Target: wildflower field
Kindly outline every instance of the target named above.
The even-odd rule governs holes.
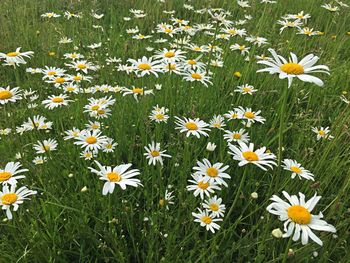
[[[350,99],[349,88],[350,66],[350,3],[345,0],[230,0],[66,0],[2,0],[0,22],[0,198],[1,211],[0,262],[335,262],[350,262],[350,143]]]

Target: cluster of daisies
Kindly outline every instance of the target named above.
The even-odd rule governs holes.
[[[197,82],[207,87],[212,84],[213,74],[208,67],[224,67],[225,46],[241,53],[249,62],[251,46],[264,47],[269,44],[266,38],[250,34],[242,27],[251,20],[252,16],[245,14],[244,19],[234,20],[234,15],[228,11],[220,8],[212,9],[196,9],[188,4],[184,4],[184,8],[198,14],[208,14],[209,23],[192,23],[187,20],[174,17],[172,11],[163,11],[173,16],[165,23],[157,24],[151,35],[142,34],[138,27],[126,29],[126,33],[135,41],[151,41],[155,44],[171,43],[165,47],[154,50],[153,46],[145,49],[153,54],[136,59],[128,58],[123,64],[121,59],[108,58],[105,64],[120,63],[115,67],[117,71],[132,74],[139,78],[163,75],[170,76],[176,75],[189,82]],[[27,72],[40,75],[43,82],[49,86],[50,95],[39,104],[47,110],[58,110],[75,102],[74,95],[81,93],[112,93],[113,95],[90,97],[82,110],[91,118],[85,126],[64,131],[63,139],[72,141],[82,149],[81,157],[87,160],[95,159],[100,152],[109,153],[114,151],[118,144],[113,139],[103,134],[104,128],[109,128],[103,122],[113,114],[116,93],[126,96],[130,95],[137,101],[144,95],[155,95],[153,88],[140,86],[123,87],[106,84],[90,84],[99,78],[94,76],[102,66],[87,59],[75,49],[74,53],[64,53],[65,64],[61,67],[45,66],[41,68],[27,68]],[[223,114],[216,114],[207,122],[199,118],[191,118],[174,116],[175,129],[189,137],[208,137],[211,130],[218,129],[227,143],[227,152],[239,166],[253,165],[263,170],[274,169],[277,165],[277,157],[265,147],[256,147],[251,141],[250,129],[252,125],[266,123],[259,110],[255,111],[249,107],[239,106]],[[194,166],[186,189],[200,199],[199,207],[192,214],[195,221],[213,233],[219,229],[225,215],[226,207],[219,193],[225,187],[229,187],[229,166],[219,162],[214,162],[204,158]],[[322,213],[315,215],[310,214],[321,197],[316,195],[307,201],[302,193],[291,195],[284,191],[283,195],[287,201],[275,195],[271,198],[272,202],[266,209],[271,213],[277,215],[284,224],[284,237],[291,237],[295,241],[301,239],[303,245],[308,243],[309,238],[322,246],[322,242],[311,230],[335,232],[335,228],[322,219]],[[311,53],[300,60],[293,52],[287,60],[270,47],[271,58],[264,55],[255,57],[258,64],[266,67],[257,71],[278,74],[280,79],[288,79],[288,89],[295,78],[301,81],[323,86],[324,82],[313,74],[318,73],[329,73],[329,68],[324,65],[316,65],[319,58]],[[142,186],[139,176],[141,171],[129,163],[105,165],[96,160],[88,169],[104,182],[102,189],[102,195],[112,194],[117,184],[124,191],[128,186],[137,187]],[[9,162],[0,173],[0,181],[3,187],[0,197],[1,206],[6,212],[8,218],[12,219],[11,204],[15,212],[26,197],[37,193],[28,189],[24,186],[16,190],[17,181],[25,177],[23,173],[28,169],[21,169],[20,163]],[[34,90],[23,91],[18,87],[0,87],[0,106],[26,99],[28,108],[38,107],[36,101],[39,97]],[[144,157],[148,165],[157,166],[164,166],[172,156],[162,146],[160,142],[152,141],[144,147]],[[303,12],[296,14],[289,14],[277,23],[282,24],[281,33],[286,28],[297,28],[300,34],[318,35],[322,33],[306,27],[310,15]],[[54,124],[42,115],[34,115],[15,128],[16,132],[21,135],[34,130],[42,130],[49,132]],[[314,180],[314,175],[295,159],[285,159],[280,162],[283,169],[289,172],[292,179]],[[37,155],[34,160],[34,164],[42,164],[58,146],[57,139],[47,138],[32,144]],[[26,63],[25,59],[33,56],[33,51],[23,52],[18,48],[14,52],[0,53],[0,59],[4,65],[18,66]],[[149,118],[154,124],[167,123],[171,118],[168,107],[156,105],[150,111]],[[312,131],[316,134],[317,140],[333,138],[328,127],[313,127]],[[243,94],[252,95],[258,91],[252,85],[244,84],[237,87],[234,91]],[[173,192],[166,191],[164,197],[160,202],[161,206],[173,204]],[[194,44],[192,40],[198,33],[209,37],[207,42]],[[148,15],[143,11],[131,9],[134,18],[142,19]],[[82,13],[72,13],[67,11],[63,14],[67,19],[82,18]],[[53,12],[41,14],[41,18],[56,18],[62,16]],[[249,1],[238,0],[237,4],[242,8],[250,8]],[[6,135],[12,132],[10,128],[1,129],[0,135]],[[92,12],[94,19],[102,19],[103,15]],[[215,151],[215,145],[208,144],[207,150]],[[60,40],[60,44],[72,42],[69,38]],[[100,43],[92,45],[91,49],[100,48]],[[261,3],[276,3],[270,0],[261,0]],[[157,85],[155,89],[160,90],[162,85]],[[123,19],[129,22],[130,16]],[[233,43],[229,42],[234,39],[239,41]],[[236,121],[240,123],[232,125]]]
[[[0,203],[2,210],[5,210],[7,217],[10,221],[13,217],[11,210],[16,211],[18,210],[20,204],[24,203],[24,200],[28,200],[30,195],[35,195],[37,192],[29,189],[25,186],[17,187],[18,181],[26,177],[22,174],[29,171],[27,169],[23,169],[19,162],[10,162],[0,169],[0,181],[2,188],[0,192]]]

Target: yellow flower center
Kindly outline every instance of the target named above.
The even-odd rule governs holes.
[[[317,133],[321,136],[324,136],[325,135],[325,131],[321,130]]]
[[[236,133],[234,135],[233,133],[233,138],[238,140],[241,139],[242,136],[240,135],[242,134]]]
[[[8,194],[4,194],[1,198],[2,203],[5,205],[10,205],[16,202],[18,198],[16,193],[6,193]]]
[[[249,119],[253,119],[255,117],[254,113],[250,112],[246,112],[245,111],[244,116]]]
[[[142,63],[138,65],[138,68],[141,70],[150,70],[151,69],[151,65],[147,63]]]
[[[132,92],[138,94],[142,94],[143,92],[143,88],[133,88]]]
[[[202,76],[200,74],[196,73],[192,73],[191,76],[192,78],[198,80],[202,79]]]
[[[295,173],[300,174],[302,171],[299,167],[293,166],[289,168]]]
[[[55,79],[55,82],[59,84],[61,84],[65,82],[65,78],[59,77]]]
[[[305,207],[298,205],[294,205],[290,207],[287,210],[288,217],[294,222],[298,224],[303,224],[301,225],[309,224],[311,221],[311,217],[312,219],[310,212]]]
[[[96,112],[100,115],[101,115],[105,114],[105,110],[101,109]]]
[[[206,224],[210,224],[212,221],[211,217],[207,216],[203,216],[201,219],[201,221],[205,223]]]
[[[172,33],[174,31],[172,29],[168,28],[166,28],[165,31],[167,33]]]
[[[284,72],[288,74],[297,75],[303,74],[304,72],[304,67],[299,64],[295,63],[288,63],[280,66],[280,69]]]
[[[231,118],[235,119],[238,118],[238,114],[236,113],[235,113],[231,115]]]
[[[54,71],[49,71],[47,74],[47,75],[52,76],[56,74],[56,72]]]
[[[219,206],[217,204],[213,203],[211,204],[209,205],[211,206],[209,206],[212,211],[218,211],[219,210]]]
[[[45,151],[50,151],[50,146],[48,145],[44,145],[43,147]]]
[[[64,99],[60,97],[54,97],[52,100],[52,102],[56,103],[60,103],[64,101]]]
[[[259,157],[258,156],[255,152],[251,151],[247,151],[242,153],[244,158],[248,161],[250,162],[255,161],[259,161]]]
[[[11,98],[13,96],[12,92],[6,90],[2,90],[1,92],[0,90],[0,100],[5,100]]]
[[[170,51],[168,52],[167,52],[163,55],[167,58],[171,58],[175,56],[175,53]]]
[[[164,114],[159,114],[161,113],[157,114],[156,113],[155,118],[159,120],[163,120],[164,118]]]
[[[187,122],[185,125],[185,127],[189,130],[198,130],[198,127],[196,123],[192,122]]]
[[[9,172],[3,171],[5,172],[0,172],[0,182],[2,182],[6,181],[12,177],[12,174]]]
[[[216,177],[218,174],[218,170],[216,168],[212,167],[208,168],[206,172],[208,176],[212,177]]]
[[[243,91],[247,93],[250,92],[251,92],[251,88],[247,87],[245,87],[244,86]]]
[[[196,65],[198,63],[194,60],[188,60],[188,64],[192,65]]]
[[[230,29],[229,28],[228,33],[232,35],[232,34],[236,34],[237,31],[234,29]]]
[[[98,105],[94,105],[90,108],[95,111],[99,109],[101,107]]]
[[[201,189],[205,190],[209,187],[209,183],[207,182],[202,181],[198,182],[198,187]]]
[[[66,88],[67,91],[71,91],[70,92],[75,90],[75,88],[71,86],[70,86]]]
[[[100,127],[100,126],[96,124],[92,124],[91,128],[94,129],[99,129]]]
[[[109,181],[114,182],[119,182],[121,179],[121,177],[118,173],[114,172],[110,172],[112,173],[107,173],[107,179],[108,177]]]
[[[152,152],[150,153],[152,157],[156,157],[160,156],[160,152],[155,150],[154,151],[150,151]]]
[[[221,124],[220,123],[216,123],[212,125],[214,126],[212,127],[217,128],[221,128]]]
[[[89,136],[91,137],[87,137],[85,141],[89,144],[95,144],[97,142],[97,138],[93,136]]]
[[[19,55],[21,53],[17,52],[11,52],[7,53],[7,56],[11,57],[15,57]]]
[[[76,75],[78,76],[74,76],[73,78],[75,81],[79,81],[82,80],[82,76]]]
[[[87,66],[84,64],[78,64],[77,67],[79,69],[86,69]]]

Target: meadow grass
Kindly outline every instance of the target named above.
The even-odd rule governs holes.
[[[0,85],[35,90],[39,96],[38,107],[29,109],[27,99],[1,106],[0,128],[11,128],[12,132],[0,140],[1,167],[14,160],[17,153],[21,154],[20,163],[29,170],[21,182],[39,193],[22,205],[12,219],[0,222],[0,262],[280,262],[288,260],[292,262],[349,262],[349,208],[350,107],[339,98],[349,91],[350,62],[349,7],[334,14],[320,7],[325,2],[320,0],[279,1],[275,4],[264,4],[252,0],[250,9],[241,9],[232,1],[195,1],[169,0],[164,3],[148,0],[55,1],[3,0],[0,4],[0,52],[7,53],[21,46],[23,51],[33,50],[35,55],[20,67],[0,66]],[[152,55],[145,47],[160,49],[169,45],[135,40],[125,30],[137,26],[143,34],[151,34],[157,24],[168,21],[171,16],[162,10],[176,10],[175,16],[196,23],[209,23],[209,14],[196,14],[183,8],[184,2],[199,8],[219,7],[231,11],[233,20],[243,19],[246,13],[254,18],[243,26],[249,33],[267,38],[270,45],[260,47],[252,46],[250,53],[251,61],[246,62],[244,57],[228,48],[236,40],[222,41],[201,33],[194,36],[190,42],[205,44],[214,43],[222,48],[224,68],[211,67],[213,85],[206,87],[199,83],[184,81],[181,76],[165,74],[140,78],[117,71],[115,64],[107,65],[105,59],[111,56],[124,60]],[[197,117],[208,122],[214,114],[223,114],[240,105],[262,111],[261,115],[267,120],[264,124],[253,124],[249,130],[250,140],[260,147],[265,146],[278,156],[279,144],[283,146],[282,157],[298,160],[315,175],[315,182],[290,178],[290,173],[278,167],[266,172],[251,164],[240,168],[228,153],[222,130],[211,130],[209,138],[187,137],[175,129],[174,116]],[[116,100],[109,117],[100,121],[104,124],[103,134],[112,138],[119,144],[113,153],[99,153],[97,160],[106,165],[130,163],[142,173],[138,176],[143,186],[122,191],[118,186],[111,195],[102,196],[102,183],[87,167],[95,167],[93,160],[87,161],[79,157],[81,149],[70,141],[64,141],[62,134],[73,127],[83,129],[91,118],[82,110],[89,97],[113,96]],[[73,52],[73,46],[90,61],[102,67],[94,74],[92,83],[84,82],[83,88],[99,84],[128,87],[137,86],[153,88],[157,84],[162,84],[162,89],[153,95],[141,97],[137,103],[132,96],[123,97],[119,94],[73,94],[69,106],[49,110],[39,103],[50,95],[62,93],[36,76],[25,72],[27,67],[64,66],[63,54]],[[322,211],[327,222],[335,226],[337,234],[317,233],[324,243],[322,247],[312,242],[307,245],[273,237],[270,232],[276,228],[283,228],[283,223],[265,210],[273,193],[279,195],[284,190],[291,194],[304,193],[309,199],[316,192],[323,197],[315,209],[315,214]],[[229,165],[229,186],[218,193],[226,207],[226,213],[234,206],[229,215],[224,217],[220,230],[213,234],[195,223],[192,214],[201,201],[186,189],[193,165],[204,158]],[[301,57],[311,53],[320,56],[320,64],[329,66],[331,75],[320,75],[325,82],[325,87],[294,80],[291,88],[287,89],[287,81],[271,75],[256,72],[260,67],[253,56],[267,53],[267,47],[272,47],[286,58],[291,51]],[[282,15],[297,13],[303,10],[311,15],[309,26],[325,33],[321,36],[309,37],[297,34],[288,28],[280,35],[278,21]],[[160,142],[172,157],[165,160],[164,166],[148,166],[143,148],[152,141]],[[32,148],[33,142],[54,137],[58,142],[58,150],[47,154],[48,161],[42,165],[34,165],[32,161],[36,155]],[[53,129],[48,132],[36,130],[19,135],[15,131],[27,118],[39,114],[53,122]],[[169,108],[169,122],[155,125],[147,118],[155,104]],[[42,19],[39,15],[51,11],[62,14],[67,10],[84,13],[82,19]],[[333,140],[317,140],[310,128],[315,126],[330,127]],[[169,184],[173,187],[175,204],[169,206],[169,210],[158,204]],[[232,91],[247,82],[259,90],[254,96],[237,94]],[[129,17],[131,8],[145,10],[146,18],[125,21],[122,17]],[[65,36],[73,39],[72,44],[58,44],[59,40]],[[85,45],[102,42],[102,48],[91,50]],[[217,148],[212,152],[206,150],[208,141],[216,143]],[[100,21],[90,15],[92,10],[105,15]],[[235,71],[242,72],[240,79],[233,76]],[[257,199],[250,198],[253,191],[258,193]],[[104,30],[91,27],[100,24]]]

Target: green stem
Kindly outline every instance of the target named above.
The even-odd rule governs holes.
[[[282,103],[280,107],[280,121],[279,126],[278,145],[278,166],[279,170],[280,170],[282,158],[283,138],[283,133],[284,127],[286,123],[285,116],[285,110],[287,102],[288,94],[288,88],[285,88],[285,89],[282,95]]]
[[[231,214],[232,213],[238,199],[240,195],[242,187],[243,187],[243,183],[245,180],[248,168],[246,166],[242,177],[240,183],[238,190],[237,189],[236,195],[232,204],[229,211],[225,217],[228,219],[225,221],[229,220],[229,218]]]

